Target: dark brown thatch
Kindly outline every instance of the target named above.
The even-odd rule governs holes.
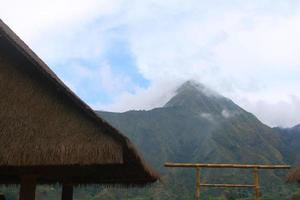
[[[4,184],[11,183],[19,183],[21,175],[36,175],[41,183],[71,182],[76,184],[103,183],[108,184],[112,183],[130,185],[142,185],[156,181],[158,176],[146,166],[129,140],[106,122],[97,116],[94,111],[76,96],[23,41],[0,20],[0,132],[0,183]]]
[[[300,184],[300,166],[295,168],[294,168],[291,170],[290,171],[288,174],[287,182],[297,182],[297,180]]]

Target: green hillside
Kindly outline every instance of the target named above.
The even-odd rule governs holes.
[[[275,128],[273,129],[279,132],[282,139],[281,149],[280,147],[280,149],[285,158],[285,161],[293,165],[300,165],[300,124],[290,128],[285,128],[287,129],[279,128]]]

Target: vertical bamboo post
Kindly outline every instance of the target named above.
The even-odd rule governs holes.
[[[196,169],[196,200],[200,200],[200,169],[198,166]]]
[[[63,184],[62,189],[62,200],[73,200],[73,185],[69,184]]]
[[[34,176],[22,176],[21,179],[21,184],[20,189],[19,200],[35,200],[36,181],[36,177]]]
[[[6,200],[5,195],[4,194],[0,194],[0,200]]]
[[[258,168],[254,168],[254,178],[255,192],[255,200],[259,200],[260,192],[259,179]]]

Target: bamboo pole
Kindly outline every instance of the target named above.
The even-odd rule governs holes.
[[[266,169],[288,169],[291,167],[288,165],[257,165],[239,164],[211,164],[193,163],[170,163],[166,162],[164,166],[166,167],[170,167],[189,168],[198,168],[196,167],[205,168],[249,168]]]
[[[196,200],[200,200],[200,188],[201,190],[200,185],[201,187],[200,180],[200,168],[196,168]]]
[[[226,187],[226,188],[233,187],[237,187],[244,188],[249,187],[253,188],[256,186],[254,185],[250,185],[244,184],[246,185],[242,184],[202,184],[199,186],[206,187],[221,187],[219,188]]]
[[[36,181],[36,177],[34,176],[22,176],[21,179],[21,184],[20,189],[19,200],[35,200]]]
[[[73,185],[69,184],[63,184],[62,189],[62,200],[73,200]]]
[[[255,199],[258,200],[259,200],[260,193],[259,178],[258,171],[260,171],[256,168],[254,168],[254,178],[255,192]]]
[[[4,194],[0,194],[0,200],[6,200],[5,195]]]

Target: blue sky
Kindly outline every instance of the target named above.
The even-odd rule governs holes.
[[[174,93],[176,87],[186,80],[193,79],[203,83],[233,100],[247,110],[254,113],[264,122],[272,126],[292,126],[300,122],[300,2],[295,0],[205,0],[93,0],[55,0],[51,1],[35,0],[22,1],[18,0],[1,0],[0,16],[57,74],[68,86],[94,109],[117,111],[124,111],[132,109],[150,109],[164,104]]]

